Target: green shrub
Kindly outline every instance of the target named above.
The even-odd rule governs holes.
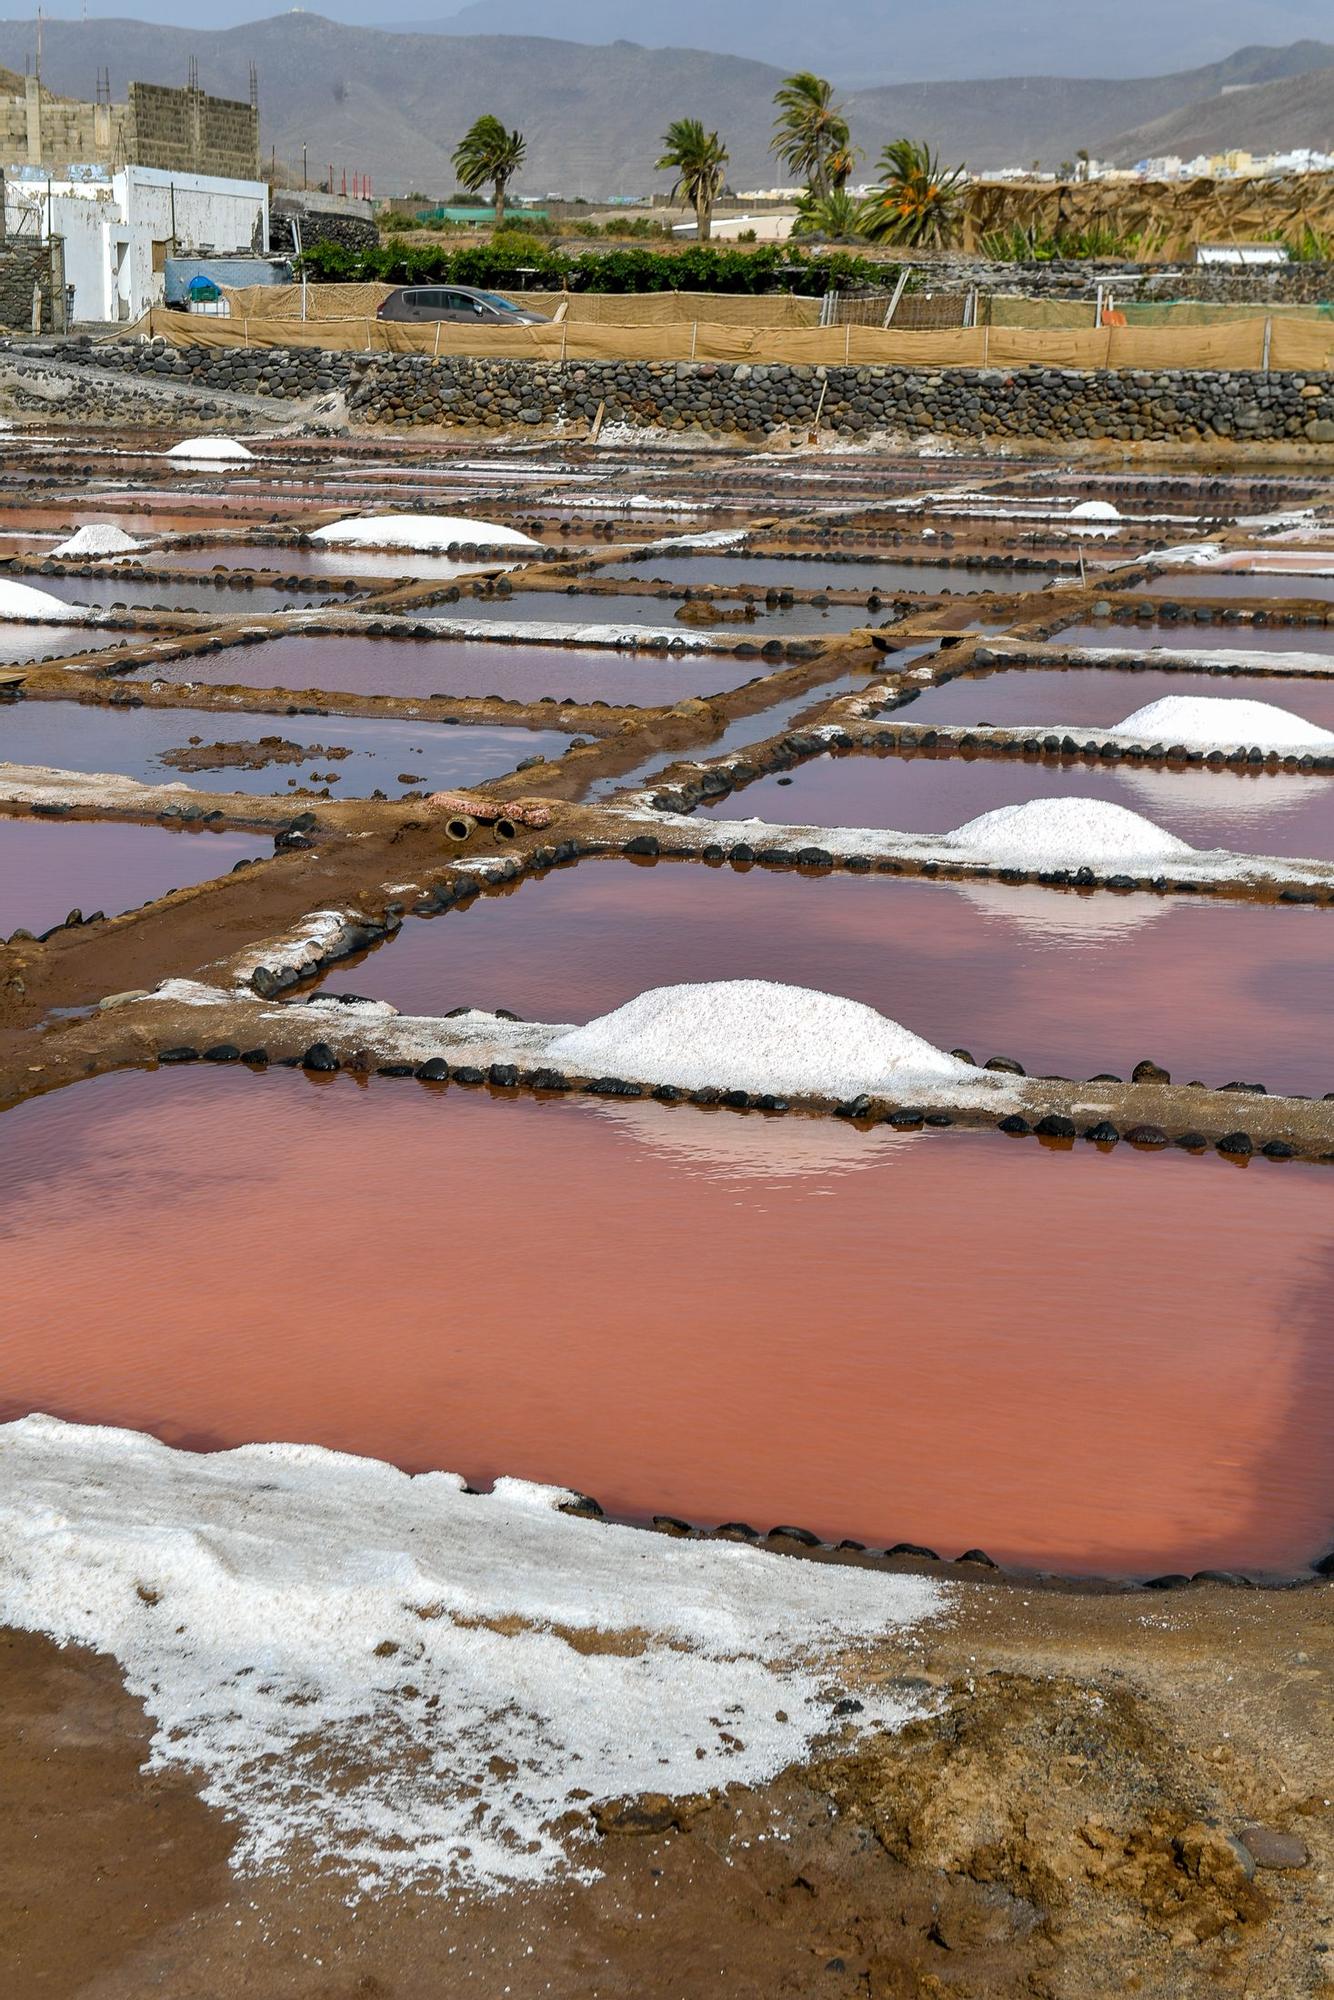
[[[807,252],[787,245],[737,246],[691,245],[676,255],[637,245],[575,252],[557,250],[531,234],[507,230],[490,243],[454,248],[444,242],[412,246],[394,235],[374,248],[354,253],[337,244],[313,243],[299,263],[306,276],[317,282],[381,281],[395,284],[450,283],[502,288],[513,283],[521,268],[535,274],[540,288],[621,294],[674,290],[757,294],[788,290],[804,296],[821,296],[828,290],[857,285],[892,286],[898,274],[894,265],[842,251]]]

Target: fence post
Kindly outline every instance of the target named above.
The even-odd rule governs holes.
[[[433,359],[438,359],[441,329],[444,322],[437,320],[435,331],[433,351]]]
[[[1267,317],[1264,324],[1263,344],[1261,365],[1264,372],[1269,373],[1270,365],[1272,330],[1272,317]]]
[[[561,336],[561,362],[565,363],[567,352],[567,335],[568,321],[563,316],[560,322]]]
[[[696,359],[697,352],[698,320],[692,322],[692,327],[690,353],[690,358],[692,361]]]
[[[850,353],[852,324],[850,320],[845,324],[845,366],[850,365]]]
[[[984,327],[983,368],[989,366],[989,349],[991,325],[989,320]]]
[[[247,351],[250,345],[249,336],[249,322],[248,317],[243,319],[243,329],[244,346]]]

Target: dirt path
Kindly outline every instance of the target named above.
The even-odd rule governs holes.
[[[960,1589],[954,1614],[914,1657],[891,1645],[863,1663],[865,1676],[920,1687],[936,1712],[901,1735],[830,1755],[759,1790],[599,1813],[581,1852],[598,1876],[487,1901],[454,1894],[389,1894],[358,1901],[313,1858],[286,1878],[242,1883],[228,1873],[228,1830],[180,1778],[142,1773],[148,1730],[111,1661],[8,1633],[0,1641],[0,1885],[0,1986],[51,2000],[452,2000],[455,1995],[674,2000],[702,1995],[883,2000],[1119,2000],[1131,1992],[1153,2000],[1305,2000],[1334,1993],[1334,1734],[1330,1709],[1334,1595],[1327,1587],[1268,1594],[1221,1589],[1091,1596],[978,1585]],[[1236,1836],[1254,1826],[1296,1837],[1311,1858],[1303,1868],[1254,1868]]]

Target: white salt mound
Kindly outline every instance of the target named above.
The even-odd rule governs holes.
[[[421,514],[357,516],[314,530],[310,540],[319,543],[430,552],[444,550],[455,544],[470,543],[480,546],[519,546],[533,548],[541,546],[532,537],[501,524],[458,517]]]
[[[1115,505],[1106,501],[1090,500],[1076,504],[1071,510],[1069,518],[1104,521],[1119,521],[1122,517]]]
[[[1281,751],[1326,748],[1334,743],[1334,734],[1275,704],[1246,699],[1168,696],[1139,708],[1108,734],[1193,748],[1231,750],[1242,747]]]
[[[611,1075],[687,1089],[710,1086],[761,1093],[850,1097],[910,1078],[976,1081],[978,1073],[866,1005],[821,992],[767,981],[745,980],[671,986],[647,991],[625,1005],[553,1040],[547,1052],[551,1060],[592,1075]]]
[[[994,810],[972,820],[945,837],[943,845],[1008,865],[1031,868],[1074,867],[1095,863],[1164,861],[1196,852],[1188,843],[1164,831],[1151,821],[1116,804],[1088,798],[1040,799]]]
[[[223,461],[251,460],[254,454],[237,440],[219,436],[202,436],[184,440],[169,450],[167,456],[176,459]]]
[[[735,1544],[679,1541],[560,1514],[561,1493],[505,1479],[483,1497],[446,1472],[411,1477],[387,1464],[301,1445],[260,1445],[209,1455],[173,1450],[143,1435],[31,1417],[0,1428],[0,1623],[113,1653],[155,1725],[148,1767],[202,1771],[205,1798],[237,1824],[232,1866],[241,1874],[280,1870],[293,1851],[320,1855],[354,1888],[459,1882],[492,1889],[539,1880],[569,1865],[552,1823],[582,1802],[761,1783],[808,1753],[846,1687],[833,1661],[853,1643],[912,1626],[943,1608],[948,1594],[929,1580],[787,1561]],[[853,1727],[900,1727],[913,1713],[902,1697],[857,1689],[866,1706]],[[647,1635],[623,1656],[599,1647],[584,1654],[552,1628]]]
[[[135,552],[143,545],[115,524],[90,524],[82,527],[71,537],[52,550],[51,554],[56,558],[101,557]]]
[[[70,624],[79,622],[89,615],[85,609],[62,601],[51,593],[13,579],[0,579],[0,620],[34,621]]]

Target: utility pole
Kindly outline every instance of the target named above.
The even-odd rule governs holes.
[[[304,190],[308,188],[307,165],[307,143],[303,139],[302,150],[302,185]]]

